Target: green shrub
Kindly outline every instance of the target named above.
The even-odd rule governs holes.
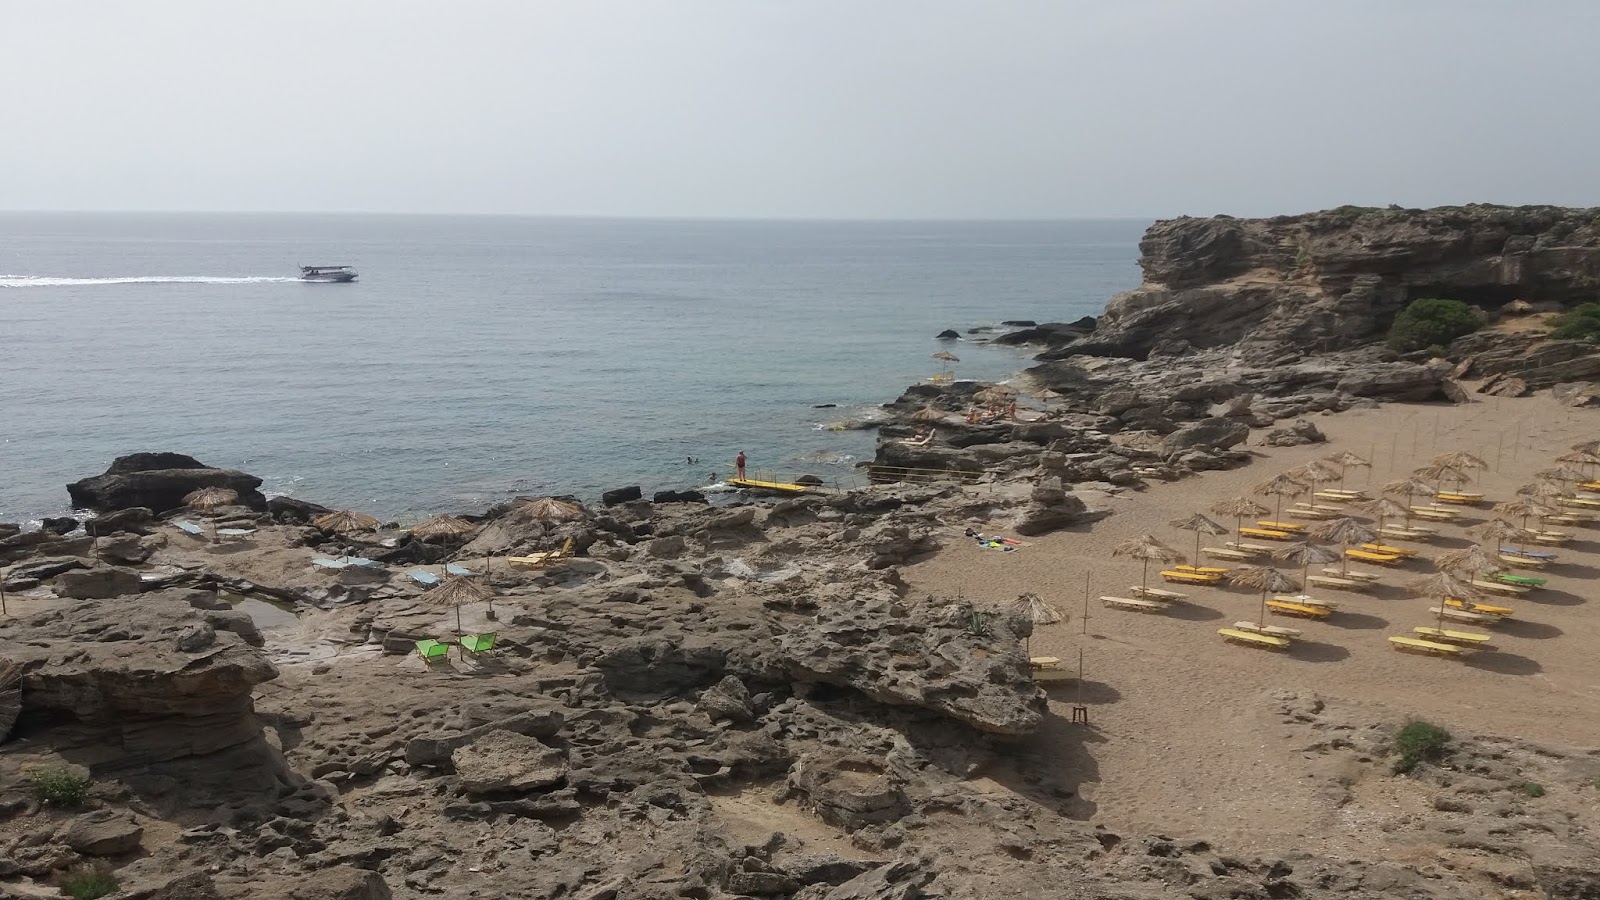
[[[70,869],[59,878],[59,885],[64,893],[75,900],[95,900],[117,892],[119,888],[118,882],[108,865],[102,862],[88,864],[81,864]]]
[[[1596,341],[1600,339],[1600,303],[1585,303],[1557,317],[1553,322],[1552,336],[1559,339]]]
[[[1399,755],[1394,765],[1394,772],[1398,774],[1410,773],[1420,762],[1435,761],[1443,755],[1452,736],[1444,729],[1421,720],[1411,720],[1399,730],[1394,739],[1394,749]]]
[[[1388,346],[1396,351],[1408,352],[1436,345],[1445,346],[1455,339],[1478,329],[1480,322],[1473,308],[1459,301],[1434,298],[1423,298],[1412,301],[1394,320],[1388,338]]]
[[[1521,790],[1527,796],[1533,798],[1541,797],[1545,795],[1545,790],[1542,785],[1532,782],[1527,782],[1521,785]]]
[[[68,808],[75,808],[82,805],[87,795],[92,780],[63,767],[58,767],[31,772],[26,779],[30,790],[36,798],[46,805]]]

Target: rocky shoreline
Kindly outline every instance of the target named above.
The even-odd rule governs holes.
[[[1008,339],[1040,344],[1029,388],[1052,393],[1017,416],[968,422],[984,384],[916,384],[887,406],[874,466],[946,473],[950,480],[709,506],[698,496],[620,494],[556,517],[515,502],[466,518],[458,536],[429,539],[393,527],[351,532],[312,524],[327,508],[259,494],[260,479],[177,454],[135,454],[68,488],[75,505],[98,514],[32,531],[0,525],[0,579],[11,614],[0,627],[17,680],[0,688],[14,709],[0,737],[0,896],[58,896],[48,882],[76,864],[111,862],[127,897],[346,900],[389,897],[792,897],[798,900],[993,896],[1158,897],[1498,896],[1503,887],[1573,898],[1600,885],[1586,838],[1575,829],[1542,845],[1538,863],[1497,884],[1468,869],[1420,871],[1397,860],[1343,859],[1288,845],[1275,855],[1238,854],[1201,836],[1115,834],[1083,812],[1081,773],[1051,769],[1040,743],[1083,745],[1094,730],[1061,722],[1022,649],[1035,626],[1001,599],[913,592],[902,572],[977,528],[1031,536],[1091,525],[1125,492],[1251,462],[1260,448],[1321,442],[1314,416],[1393,403],[1471,403],[1476,396],[1549,390],[1583,404],[1600,363],[1592,345],[1550,340],[1535,330],[1485,330],[1454,342],[1440,358],[1392,353],[1371,343],[1413,289],[1477,291],[1497,324],[1544,315],[1509,303],[1533,295],[1568,301],[1600,265],[1595,212],[1485,209],[1330,213],[1263,221],[1215,219],[1156,223],[1142,246],[1147,284],[1113,300],[1101,321],[1026,327]],[[1310,696],[1278,693],[1261,700],[1285,728],[1372,762],[1389,754],[1386,728]],[[1464,737],[1462,755],[1479,778],[1496,778],[1508,755],[1587,765],[1586,751]],[[415,642],[453,634],[495,632],[497,652],[423,663]],[[491,598],[442,606],[412,571],[448,576],[448,563],[464,567]],[[1501,811],[1457,797],[1465,783],[1439,771],[1423,775],[1464,808],[1478,845],[1493,844]],[[61,770],[90,784],[81,806],[66,809],[27,789],[29,773]],[[294,624],[269,626],[245,612],[241,597],[286,607]],[[185,506],[201,489],[231,490],[234,500],[201,516]],[[559,563],[519,569],[510,560],[566,549]],[[188,518],[205,523],[198,536],[175,526]]]

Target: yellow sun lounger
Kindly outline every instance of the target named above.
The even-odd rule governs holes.
[[[1240,535],[1278,541],[1284,541],[1291,540],[1296,536],[1292,533],[1260,528],[1243,527],[1239,529]]]
[[[1480,613],[1446,606],[1442,610],[1438,607],[1430,607],[1428,611],[1432,614],[1449,620],[1485,626],[1494,626],[1503,621],[1501,617],[1484,613]]]
[[[506,561],[508,565],[520,569],[543,569],[560,560],[568,558],[572,555],[573,543],[573,538],[569,537],[560,549],[519,557],[508,557]]]
[[[1517,556],[1510,554],[1500,554],[1499,561],[1510,567],[1526,569],[1542,569],[1546,567],[1548,561],[1541,559]]]
[[[1179,592],[1149,587],[1133,586],[1128,589],[1136,597],[1141,597],[1157,601],[1180,601],[1186,599],[1187,595]]]
[[[1535,532],[1532,537],[1534,543],[1547,546],[1560,546],[1565,544],[1571,540],[1571,536],[1566,534],[1550,532]]]
[[[1491,636],[1487,634],[1457,631],[1424,626],[1414,627],[1413,632],[1421,636],[1425,639],[1445,643],[1486,649],[1490,647]]]
[[[1054,668],[1059,666],[1060,659],[1056,657],[1030,657],[1029,663],[1032,668]]]
[[[1148,600],[1115,597],[1102,595],[1101,600],[1104,606],[1109,608],[1150,613],[1160,613],[1166,610],[1165,604]]]
[[[1246,621],[1240,621],[1233,624],[1233,629],[1274,637],[1278,637],[1292,640],[1302,635],[1302,630],[1280,626],[1267,625]]]
[[[1294,523],[1261,520],[1255,524],[1260,528],[1293,533],[1297,533],[1305,530],[1305,526],[1300,524]]]
[[[1328,617],[1331,612],[1327,607],[1303,604],[1296,602],[1288,602],[1277,600],[1269,600],[1266,604],[1268,611],[1276,614],[1303,618],[1320,619]]]
[[[1217,631],[1221,636],[1230,641],[1260,648],[1276,650],[1287,650],[1291,645],[1291,641],[1286,638],[1254,633],[1234,628],[1222,628]]]
[[[1384,565],[1393,565],[1400,561],[1401,557],[1393,554],[1377,553],[1352,548],[1345,551],[1345,556],[1353,560]]]
[[[1369,552],[1397,556],[1409,559],[1417,556],[1417,551],[1375,543],[1367,543],[1360,545],[1360,549]]]
[[[1452,598],[1445,600],[1446,607],[1465,610],[1504,617],[1510,617],[1514,612],[1514,608],[1478,603],[1472,603]]]
[[[1558,497],[1554,499],[1558,505],[1580,509],[1600,509],[1600,499],[1595,499],[1568,497]]]
[[[1483,495],[1475,493],[1465,493],[1441,492],[1434,497],[1438,502],[1456,505],[1476,505],[1483,502]]]
[[[1396,650],[1418,653],[1444,658],[1460,658],[1462,651],[1461,647],[1437,642],[1404,636],[1391,636],[1387,639]]]
[[[1327,490],[1322,490],[1313,493],[1313,499],[1327,502],[1331,504],[1342,504],[1354,502],[1362,498],[1343,492]]]
[[[1531,588],[1483,579],[1474,579],[1469,583],[1473,586],[1482,590],[1507,596],[1520,596],[1530,593]]]
[[[1201,550],[1202,555],[1210,558],[1231,561],[1248,561],[1259,554],[1227,547],[1206,547]],[[1199,571],[1205,571],[1216,567],[1201,567]]]
[[[1306,579],[1307,585],[1354,592],[1364,592],[1372,588],[1373,583],[1368,581],[1331,576],[1313,575]]]
[[[1273,599],[1279,601],[1323,608],[1333,611],[1338,609],[1340,605],[1337,601],[1330,601],[1316,598],[1303,594],[1297,595],[1275,595]]]
[[[1170,583],[1197,585],[1214,585],[1220,583],[1221,575],[1192,572],[1165,570],[1160,573],[1163,579]]]
[[[1221,576],[1230,570],[1225,567],[1219,567],[1197,566],[1185,564],[1179,564],[1172,568],[1176,571]]]

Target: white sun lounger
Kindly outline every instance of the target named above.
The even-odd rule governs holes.
[[[1357,579],[1349,579],[1332,576],[1312,575],[1306,579],[1308,585],[1355,592],[1363,592],[1368,590],[1372,587],[1373,583]]]
[[[406,573],[409,578],[416,583],[425,587],[431,587],[436,586],[442,582],[439,576],[426,570],[418,568],[410,570]]]
[[[178,528],[187,534],[194,536],[204,536],[204,530],[197,524],[187,520],[179,520],[172,523]]]
[[[1104,605],[1109,608],[1150,613],[1159,613],[1165,611],[1166,606],[1158,602],[1147,600],[1106,596],[1101,596],[1101,600]]]
[[[1130,586],[1129,591],[1136,596],[1158,601],[1177,601],[1186,599],[1187,595],[1182,593],[1163,589],[1150,587]]]

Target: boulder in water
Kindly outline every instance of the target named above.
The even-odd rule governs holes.
[[[960,333],[952,329],[947,329],[936,335],[936,339],[943,340],[955,340],[960,338]]]
[[[642,490],[640,486],[634,485],[604,492],[601,498],[604,505],[613,506],[638,500],[642,498]]]
[[[146,507],[157,512],[175,510],[184,506],[184,497],[201,488],[215,487],[233,490],[238,493],[240,504],[256,510],[265,510],[268,502],[258,489],[262,482],[260,478],[239,471],[208,466],[187,455],[172,453],[137,453],[117,458],[103,474],[75,482],[67,486],[74,507],[106,512],[138,507]]]

